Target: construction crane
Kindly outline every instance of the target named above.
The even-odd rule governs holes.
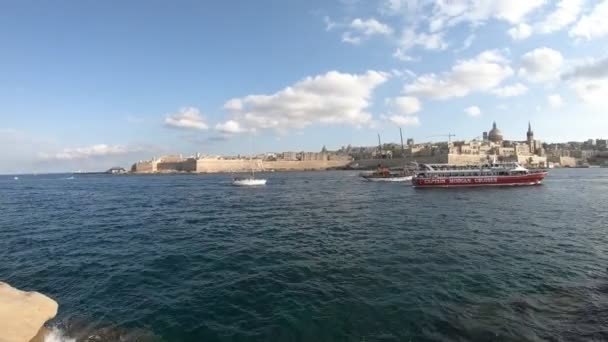
[[[438,137],[448,137],[448,144],[451,143],[451,138],[456,136],[455,134],[449,133],[448,134],[444,134],[438,135],[427,136],[427,138]]]

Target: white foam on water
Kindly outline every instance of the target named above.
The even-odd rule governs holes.
[[[55,327],[51,327],[53,328],[49,329],[49,333],[45,336],[44,342],[76,342],[76,339],[70,338],[64,335],[64,332],[60,329]]]

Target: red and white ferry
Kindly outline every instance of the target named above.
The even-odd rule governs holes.
[[[412,181],[413,186],[417,188],[456,187],[501,186],[537,185],[541,183],[548,173],[545,171],[531,171],[514,162],[493,162],[479,165],[461,165],[439,164],[421,164]]]

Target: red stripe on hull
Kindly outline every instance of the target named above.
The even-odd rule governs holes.
[[[419,188],[430,188],[461,187],[499,186],[513,186],[536,185],[541,184],[548,172],[540,172],[526,175],[508,176],[483,176],[461,177],[446,177],[424,178],[417,178],[412,179],[413,186]]]

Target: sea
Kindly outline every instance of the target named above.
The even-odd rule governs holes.
[[[543,185],[511,188],[415,189],[406,183],[364,182],[352,171],[267,173],[268,185],[257,188],[232,187],[229,175],[97,175],[63,174],[0,176],[0,279],[18,288],[42,292],[59,302],[58,316],[48,324],[55,341],[608,341],[608,169],[553,169]]]

